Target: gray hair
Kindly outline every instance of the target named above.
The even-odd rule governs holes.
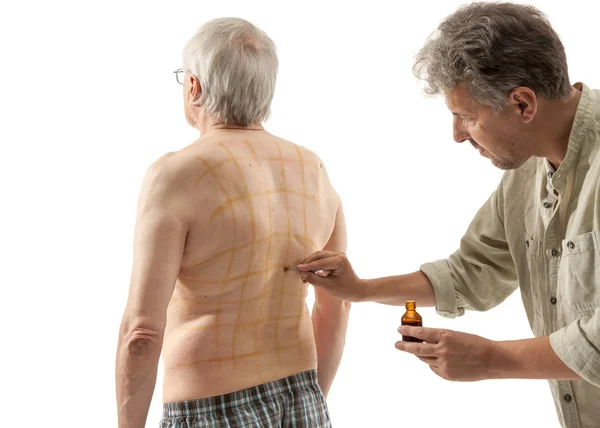
[[[203,107],[206,114],[223,123],[247,126],[265,121],[270,116],[270,108],[274,93],[278,66],[278,61],[275,44],[264,32],[246,20],[235,18],[218,18],[203,24],[185,47],[183,53],[183,70],[198,77],[203,94],[193,104]]]
[[[463,83],[469,88],[474,99],[479,103],[490,107],[495,111],[501,111],[506,104],[510,93],[513,89],[523,86],[530,88],[537,96],[549,100],[564,100],[573,92],[569,79],[565,52],[561,41],[544,14],[533,6],[508,3],[491,3],[475,2],[461,7],[445,19],[427,40],[424,46],[416,56],[413,71],[419,79],[425,80],[425,92],[430,95],[445,93]]]

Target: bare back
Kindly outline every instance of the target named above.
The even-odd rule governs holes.
[[[297,273],[285,271],[284,267],[293,266],[314,252],[323,249],[332,233],[340,200],[328,180],[323,164],[314,153],[262,131],[220,130],[204,135],[199,141],[177,153],[183,165],[194,170],[195,181],[186,191],[185,204],[192,216],[179,276],[168,310],[163,352],[165,371],[163,397],[165,402],[189,400],[224,394],[285,377],[295,373],[316,368],[317,362],[312,323],[305,300],[307,289]]]

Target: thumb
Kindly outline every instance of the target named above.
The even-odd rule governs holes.
[[[310,272],[305,272],[301,277],[302,280],[308,282],[313,285],[325,288],[331,283],[331,279],[327,278],[327,275],[323,276],[325,274],[318,274]]]
[[[324,270],[318,270],[314,272],[317,275],[321,277],[325,277],[329,276],[329,274],[333,271],[326,269],[322,269]]]

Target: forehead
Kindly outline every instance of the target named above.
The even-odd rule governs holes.
[[[460,84],[447,91],[445,94],[446,105],[451,112],[456,114],[467,113],[475,113],[481,110],[482,106],[475,102],[470,91],[466,85]]]

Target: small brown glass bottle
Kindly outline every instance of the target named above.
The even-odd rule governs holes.
[[[406,311],[401,320],[401,325],[418,326],[422,326],[422,318],[416,311],[416,306],[415,301],[406,301]],[[410,336],[402,335],[402,340],[412,342],[423,342],[423,340]]]

